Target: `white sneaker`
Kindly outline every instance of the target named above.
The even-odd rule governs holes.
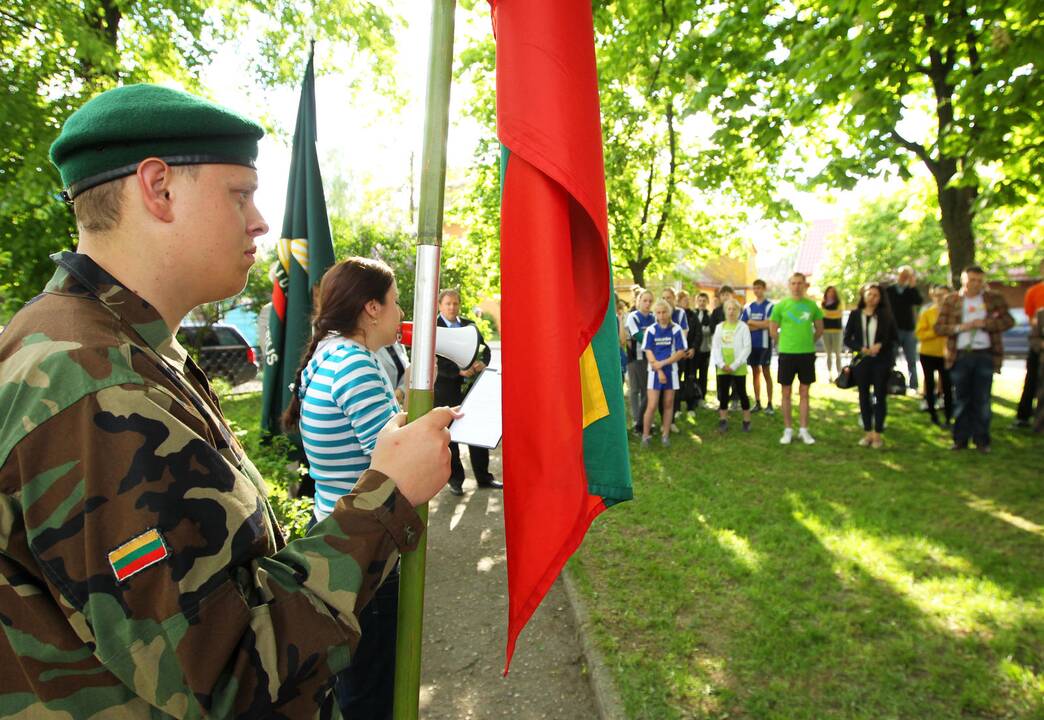
[[[670,432],[676,433],[680,432],[679,429],[676,424],[672,422],[670,430],[672,431]]]
[[[787,445],[791,444],[793,437],[793,432],[791,428],[785,428],[783,434],[779,440],[780,444]]]
[[[803,443],[807,445],[815,444],[815,439],[812,437],[807,428],[800,428],[798,434]]]

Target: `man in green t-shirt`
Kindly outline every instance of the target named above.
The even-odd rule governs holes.
[[[818,304],[806,297],[807,281],[803,273],[795,272],[789,280],[790,296],[775,304],[770,317],[770,332],[778,348],[779,358],[777,372],[777,380],[782,390],[782,402],[781,407],[785,428],[780,444],[790,444],[793,440],[791,402],[792,385],[795,375],[799,381],[799,438],[807,445],[815,442],[808,429],[809,404],[809,387],[815,380],[815,343],[823,333],[823,314]]]

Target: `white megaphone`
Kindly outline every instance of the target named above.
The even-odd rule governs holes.
[[[450,360],[463,370],[475,362],[479,347],[479,331],[474,325],[466,325],[458,328],[436,327],[435,354]],[[412,345],[413,322],[403,322],[401,326],[402,344],[408,347]]]

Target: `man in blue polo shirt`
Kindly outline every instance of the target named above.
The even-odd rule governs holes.
[[[758,279],[753,282],[753,289],[756,299],[745,307],[741,313],[740,320],[746,323],[751,331],[752,349],[747,362],[752,368],[753,385],[755,402],[752,412],[762,411],[760,379],[764,379],[767,403],[764,407],[766,415],[774,414],[772,401],[773,397],[773,383],[771,371],[772,344],[769,327],[771,314],[774,303],[766,297],[766,284],[764,280]]]

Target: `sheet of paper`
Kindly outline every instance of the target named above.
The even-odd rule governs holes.
[[[451,437],[452,441],[464,444],[493,449],[499,445],[502,433],[501,376],[498,370],[487,368],[481,374],[466,396],[462,406],[464,417],[454,421],[450,426]]]

